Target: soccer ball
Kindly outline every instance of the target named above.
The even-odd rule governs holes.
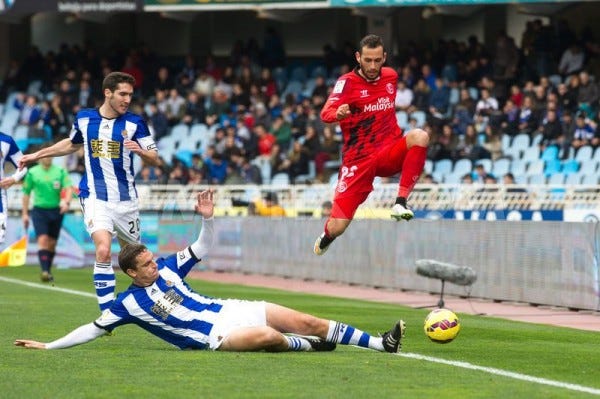
[[[436,309],[429,313],[425,319],[424,324],[424,332],[431,341],[438,343],[449,343],[457,336],[460,330],[460,323],[458,318],[455,313],[448,309],[440,308],[441,309]]]

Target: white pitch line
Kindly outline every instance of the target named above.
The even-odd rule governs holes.
[[[588,393],[596,395],[600,395],[600,389],[593,388],[580,385],[562,382],[528,375],[494,368],[475,365],[467,362],[447,360],[413,353],[397,353],[398,356],[414,359],[421,360],[458,367],[466,369],[474,370],[524,381],[566,389],[581,392]],[[0,281],[24,285],[30,287],[51,290],[85,297],[96,298],[95,294],[74,290],[56,287],[37,283],[33,283],[15,279],[0,276]]]
[[[397,353],[398,356],[448,365],[467,369],[474,370],[524,381],[576,391],[588,393],[596,395],[600,395],[600,389],[593,388],[575,384],[552,380],[494,368],[475,365],[467,362],[447,360],[413,353]]]
[[[85,297],[96,298],[97,295],[86,292],[80,291],[64,288],[56,287],[51,285],[28,282],[16,279],[9,278],[0,276],[0,281],[24,285],[29,287],[36,288],[44,289],[52,291],[56,291],[71,294]]]

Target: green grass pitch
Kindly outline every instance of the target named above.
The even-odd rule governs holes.
[[[459,314],[463,328],[455,341],[445,345],[431,343],[423,333],[422,323],[429,310],[408,308],[394,305],[190,280],[191,285],[199,292],[212,296],[267,300],[320,316],[343,321],[374,334],[387,330],[397,318],[404,318],[408,327],[401,356],[342,346],[330,353],[224,353],[205,351],[180,351],[135,326],[118,327],[113,336],[101,338],[88,344],[64,350],[48,351],[27,350],[13,346],[14,339],[23,338],[50,341],[99,316],[94,298],[47,290],[6,281],[12,279],[39,284],[38,267],[26,266],[17,268],[0,268],[0,397],[5,399],[42,398],[370,398],[580,398],[600,396],[600,333]],[[93,293],[91,269],[56,271],[57,287]],[[117,271],[119,291],[128,284],[128,279]],[[552,384],[523,380],[520,376],[540,378]],[[487,369],[471,369],[459,366],[465,364]],[[435,362],[430,359],[455,362],[451,364]],[[499,376],[498,370],[515,374]]]

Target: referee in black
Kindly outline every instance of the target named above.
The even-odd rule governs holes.
[[[41,268],[41,280],[45,282],[54,281],[51,272],[51,267],[55,254],[64,214],[68,211],[73,193],[73,188],[69,174],[66,169],[52,164],[52,157],[41,159],[38,165],[30,168],[23,181],[22,218],[25,229],[29,226],[30,216],[33,223],[37,239],[39,260]],[[30,196],[33,191],[33,208],[29,212]]]

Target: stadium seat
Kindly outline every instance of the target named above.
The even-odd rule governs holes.
[[[584,185],[597,185],[598,183],[598,178],[599,178],[598,174],[595,173],[593,174],[584,175],[581,181],[581,184]]]
[[[555,145],[551,145],[551,146],[546,147],[543,151],[541,155],[541,159],[545,161],[549,161],[558,159],[559,148]]]
[[[530,139],[529,135],[524,133],[520,133],[516,135],[515,135],[511,142],[511,147],[520,149],[521,151],[525,151],[526,149],[530,147],[531,140]]]
[[[457,160],[452,170],[452,174],[459,176],[461,176],[472,171],[473,167],[472,161],[471,160],[466,158],[462,158],[462,159]],[[487,172],[490,169],[486,169]]]
[[[424,167],[424,172],[427,174],[431,174],[433,171],[433,161],[429,159],[426,159]]]
[[[415,111],[410,114],[410,117],[415,118],[416,122],[416,126],[420,128],[424,126],[426,122],[426,115],[424,111]]]
[[[293,67],[290,73],[290,81],[297,81],[302,82],[307,79],[307,74],[306,70],[304,66],[297,66]]]
[[[562,172],[562,168],[561,170],[562,165],[560,160],[556,159],[554,159],[550,160],[544,161],[544,173],[546,176],[550,176],[554,174]]]
[[[562,163],[561,171],[567,175],[570,174],[577,173],[579,170],[580,164],[577,160],[571,159],[564,161]],[[594,162],[593,159],[592,162]]]
[[[475,87],[469,87],[468,89],[470,97],[475,101],[477,101],[479,98],[479,90]]]
[[[270,183],[275,186],[284,187],[288,186],[290,183],[289,175],[286,173],[276,173],[272,178]]]
[[[460,175],[456,173],[449,173],[451,174],[446,174],[444,177],[443,183],[446,184],[460,184],[463,175]]]
[[[510,171],[511,162],[509,159],[505,158],[500,158],[493,162],[491,170],[491,173],[499,178],[503,176]],[[491,169],[487,169],[485,170],[489,170]]]
[[[588,159],[580,162],[580,167],[579,172],[583,174],[595,174],[597,171],[598,167],[598,163],[596,160],[592,159]],[[576,159],[575,162],[577,162]]]
[[[600,164],[600,150],[597,148],[594,152],[593,156],[592,158]]]
[[[540,174],[544,174],[545,164],[546,163],[542,160],[538,159],[537,160],[531,161],[527,164],[526,174],[530,176]]]
[[[543,137],[543,135],[541,134],[536,134],[531,140],[531,146],[538,146],[540,143]]]
[[[452,169],[452,161],[448,159],[443,159],[435,162],[433,172],[437,174],[445,175],[451,173]]]
[[[187,140],[189,135],[190,130],[188,126],[188,125],[181,123],[172,127],[170,134],[173,138],[177,141]]]
[[[562,78],[561,75],[557,74],[553,74],[549,76],[548,79],[552,84],[555,87],[553,88],[557,88],[562,82]]]
[[[559,172],[553,174],[548,177],[547,184],[559,185],[563,185],[564,184],[566,180],[566,175],[563,173]]]
[[[316,78],[320,76],[325,77],[327,77],[327,69],[322,65],[317,65],[317,66],[313,68],[310,74],[311,78]]]
[[[593,158],[593,147],[592,147],[588,145],[580,147],[576,152],[575,157],[576,160],[581,161],[587,160]]]
[[[540,149],[537,147],[527,147],[523,152],[521,158],[522,160],[530,162],[538,160],[542,160],[540,158]]]
[[[511,146],[512,137],[510,135],[504,134],[503,133],[501,140],[503,153],[507,151]]]
[[[303,85],[301,81],[297,80],[292,80],[290,81],[289,81],[281,97],[284,98],[288,95],[291,94],[295,96],[296,98],[299,97],[303,90]]]
[[[520,175],[524,175],[526,172],[528,162],[523,160],[512,160],[510,164],[510,172],[515,176]]]
[[[568,174],[566,177],[565,184],[570,185],[578,185],[580,184],[583,177],[584,176],[580,173],[571,173],[573,174]]]
[[[271,163],[269,159],[264,157],[257,157],[251,161],[251,163],[257,166],[260,170],[263,184],[267,184],[270,182],[271,178]]]
[[[541,185],[546,184],[546,177],[545,175],[541,173],[536,173],[538,174],[532,174],[528,176],[528,184],[535,185]]]
[[[396,114],[397,122],[399,127],[405,130],[408,125],[408,114],[404,111],[397,111]]]

